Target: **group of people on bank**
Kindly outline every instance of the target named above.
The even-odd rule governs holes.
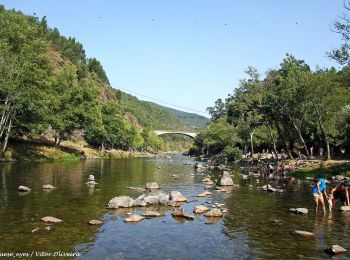
[[[314,197],[315,205],[315,212],[317,213],[319,205],[321,204],[324,214],[326,214],[326,207],[325,198],[326,198],[328,205],[330,211],[336,207],[336,202],[338,199],[343,206],[350,206],[349,195],[349,189],[347,185],[344,181],[336,184],[335,185],[331,176],[326,179],[322,178],[316,180],[312,192]],[[327,183],[333,186],[329,193],[327,189]]]

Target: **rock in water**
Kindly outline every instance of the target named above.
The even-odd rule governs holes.
[[[308,214],[308,209],[304,208],[291,208],[290,207],[289,212],[299,214]]]
[[[178,191],[172,191],[170,194],[170,200],[177,202],[186,202],[188,201],[186,197],[185,197]]]
[[[187,219],[192,220],[194,219],[194,216],[192,215],[188,215],[190,214],[185,213],[183,209],[181,209],[173,211],[172,216],[174,217],[178,217]]]
[[[223,215],[221,210],[216,208],[214,208],[210,210],[205,213],[204,216],[209,217],[222,217]]]
[[[153,182],[148,182],[145,184],[145,188],[148,189],[159,189],[160,188],[158,184],[159,183]]]
[[[197,214],[201,214],[209,210],[209,208],[205,206],[201,205],[197,206],[194,208],[194,213]]]
[[[55,217],[50,216],[46,216],[40,219],[43,221],[49,223],[60,223],[64,221]]]
[[[338,245],[332,245],[332,246],[325,249],[324,251],[329,254],[334,255],[345,253],[348,251],[344,248]]]
[[[103,224],[103,222],[99,220],[91,220],[87,223],[90,225],[99,225]]]
[[[122,208],[128,208],[133,206],[134,200],[131,198],[127,196],[119,196],[111,199],[108,203],[107,209],[116,209],[121,207]]]
[[[145,219],[145,217],[135,214],[132,215],[124,220],[126,222],[138,222],[144,219]]]
[[[169,200],[169,195],[162,192],[156,192],[154,193],[152,192],[148,194],[143,194],[139,196],[135,201],[134,199],[134,206],[138,206],[157,205],[166,205]]]
[[[233,186],[233,181],[231,175],[230,176],[229,172],[225,171],[224,170],[222,176],[220,180],[220,185],[223,186]]]
[[[342,211],[350,211],[350,206],[341,206],[340,209]]]
[[[53,189],[57,188],[49,184],[45,184],[47,185],[43,185],[42,188],[45,189]]]
[[[293,232],[293,234],[303,236],[313,237],[315,236],[314,233],[306,231],[296,230]]]
[[[209,195],[213,195],[211,194],[213,193],[206,191],[202,193],[197,195],[197,197],[205,197]]]
[[[18,187],[18,191],[23,192],[27,192],[31,191],[31,189],[25,186],[22,186],[22,185]]]
[[[163,216],[158,212],[154,211],[147,211],[142,214],[142,215],[147,218],[154,217],[159,217]]]

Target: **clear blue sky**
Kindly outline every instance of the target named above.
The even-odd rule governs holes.
[[[248,1],[222,0],[137,0],[111,1],[63,0],[58,1],[38,0],[0,0],[6,8],[14,8],[28,14],[35,14],[40,18],[45,15],[50,27],[56,27],[64,36],[73,36],[84,45],[88,57],[95,57],[101,61],[113,86],[135,95],[144,100],[150,100],[144,96],[205,112],[207,107],[213,105],[218,98],[226,98],[245,76],[243,71],[250,65],[255,67],[263,74],[269,69],[278,67],[287,52],[300,59],[304,59],[313,69],[317,65],[322,67],[339,66],[327,58],[326,52],[339,45],[340,36],[330,31],[330,26],[343,11],[343,0],[252,0]]]

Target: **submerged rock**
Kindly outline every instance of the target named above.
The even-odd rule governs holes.
[[[160,217],[163,215],[158,212],[154,211],[147,211],[142,214],[142,215],[147,218],[156,217]]]
[[[46,216],[40,219],[43,221],[49,223],[60,223],[64,221],[55,217],[50,216]]]
[[[124,220],[126,222],[138,222],[146,218],[144,217],[136,214],[132,214],[132,215]]]
[[[22,185],[18,187],[17,190],[21,192],[28,192],[32,190],[28,187],[24,186],[23,186]]]
[[[103,224],[103,222],[99,220],[91,220],[87,223],[90,225],[99,225]]]
[[[108,203],[108,204],[107,208],[110,209],[127,208],[132,207],[134,204],[134,200],[131,198],[127,196],[119,196],[111,199]]]
[[[52,186],[54,185],[47,184],[45,185],[43,185],[42,188],[45,189],[54,189],[57,187]]]
[[[148,182],[145,184],[145,188],[148,189],[159,189],[160,188],[157,182]]]
[[[223,171],[223,173],[220,180],[220,185],[223,186],[233,186],[233,181],[231,176],[229,172],[227,171]]]
[[[308,214],[308,209],[304,208],[291,208],[290,207],[289,212],[299,214]]]
[[[345,253],[348,251],[344,248],[338,245],[332,245],[332,246],[325,249],[324,251],[329,254],[334,255]]]
[[[213,193],[206,191],[202,193],[197,195],[197,197],[205,197],[209,195],[213,195],[211,194]]]

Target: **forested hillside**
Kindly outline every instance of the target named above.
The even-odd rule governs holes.
[[[7,10],[0,5],[0,137],[2,154],[6,151],[11,138],[30,139],[34,140],[44,135],[52,139],[58,147],[63,140],[69,140],[78,132],[89,144],[102,149],[109,148],[117,148],[126,150],[135,149],[161,149],[163,140],[153,134],[152,129],[158,128],[167,129],[171,128],[184,129],[185,124],[169,113],[112,88],[101,64],[96,58],[87,58],[83,46],[74,38],[62,36],[56,28],[48,28],[45,16],[41,19],[13,10]]]
[[[183,122],[190,128],[195,129],[199,129],[205,127],[206,124],[210,122],[210,119],[207,118],[194,113],[190,113],[181,111],[167,107],[162,106],[158,104],[151,102],[146,102],[148,103],[152,106],[158,108],[159,108],[170,113]]]

